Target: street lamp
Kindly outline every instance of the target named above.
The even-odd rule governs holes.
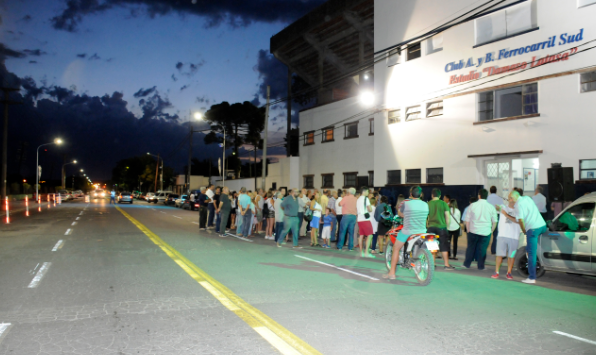
[[[375,97],[373,92],[369,91],[363,91],[365,92],[361,92],[359,96],[359,100],[361,104],[367,107],[372,107],[375,103]]]
[[[77,160],[73,160],[72,162],[69,162],[62,165],[62,185],[66,190],[65,179],[65,166],[71,164],[77,164]]]
[[[161,165],[160,182],[160,190],[163,191],[163,157],[161,160]],[[160,158],[159,154],[157,155],[152,154],[149,152],[147,152],[147,155],[151,155],[152,156],[157,157],[157,164],[158,166],[159,164]],[[156,180],[155,185],[157,184],[157,166],[156,167]],[[156,188],[154,189],[157,190]],[[158,191],[154,191],[156,192]]]
[[[39,165],[39,148],[43,146],[48,145],[54,144],[59,145],[63,143],[63,141],[59,138],[55,138],[54,142],[42,144],[43,145],[38,146],[37,150],[36,171],[36,201],[39,201],[38,184],[39,186],[39,177],[41,174],[41,168]]]

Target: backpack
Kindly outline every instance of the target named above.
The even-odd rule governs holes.
[[[263,209],[262,213],[263,217],[267,218],[267,217],[269,213],[268,200],[264,200],[263,207]]]
[[[392,227],[393,225],[393,215],[392,211],[391,206],[387,205],[385,205],[385,211],[383,211],[380,215],[381,221],[380,221],[384,226],[388,227]]]
[[[312,221],[313,217],[313,213],[311,209],[310,208],[306,208],[304,213],[304,217],[303,217],[306,222],[308,222]]]

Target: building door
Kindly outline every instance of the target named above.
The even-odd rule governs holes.
[[[368,187],[368,176],[358,176],[357,179],[357,190],[361,190],[359,189],[363,187]]]
[[[492,186],[497,186],[497,194],[507,200],[507,197],[513,185],[512,183],[511,172],[512,163],[511,159],[499,159],[497,160],[487,161],[485,164],[485,170],[487,185],[487,190]]]

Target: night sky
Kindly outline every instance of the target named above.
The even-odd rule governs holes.
[[[167,156],[166,164],[180,172],[186,163],[188,148],[176,149],[187,134],[188,110],[205,112],[211,105],[224,101],[233,102],[249,101],[261,105],[265,104],[264,87],[271,84],[273,99],[286,95],[286,67],[269,54],[269,39],[287,25],[321,4],[323,0],[255,0],[249,1],[211,0],[12,0],[0,2],[0,12],[2,23],[0,55],[3,62],[0,74],[4,87],[19,84],[24,89],[15,98],[24,104],[10,107],[9,173],[34,174],[36,145],[52,141],[55,136],[61,137],[68,143],[59,148],[50,147],[45,162],[62,160],[64,155],[78,159],[93,179],[109,179],[115,161],[150,151]],[[284,103],[275,107],[270,116],[270,142],[281,142],[286,129]],[[194,151],[195,157],[219,156],[221,149],[215,145],[199,145]],[[285,154],[284,149],[276,148],[272,154]],[[17,155],[25,162],[16,167]],[[194,124],[198,130],[206,127],[199,122]],[[195,134],[194,142],[202,141],[202,136]],[[40,163],[44,169],[48,169],[42,156]]]

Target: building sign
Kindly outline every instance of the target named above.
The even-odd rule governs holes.
[[[462,59],[457,62],[450,62],[445,65],[445,73],[468,68],[472,69],[467,73],[449,76],[449,85],[478,79],[484,76],[488,76],[521,70],[531,67],[535,67],[553,62],[564,61],[568,60],[570,55],[572,55],[578,51],[577,47],[572,48],[564,52],[542,57],[533,56],[531,61],[527,62],[523,62],[501,67],[494,65],[487,66],[481,70],[477,69],[487,64],[501,60],[511,58],[515,56],[563,45],[578,42],[583,40],[584,30],[581,28],[577,34],[572,34],[564,33],[558,36],[551,36],[545,41],[525,46],[515,49],[502,49],[497,52],[490,52],[483,56],[478,58],[470,57],[465,61]]]

